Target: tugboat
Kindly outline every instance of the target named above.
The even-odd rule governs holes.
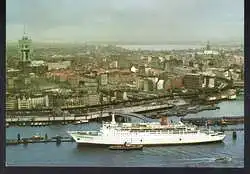
[[[143,149],[143,145],[139,145],[127,144],[125,141],[124,145],[118,145],[110,146],[109,149],[112,150],[127,150],[125,151],[134,150],[142,150]]]

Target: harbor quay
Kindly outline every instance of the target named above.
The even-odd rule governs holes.
[[[45,126],[57,124],[65,125],[68,124],[82,124],[87,123],[91,121],[101,120],[105,120],[105,118],[111,117],[111,112],[101,112],[99,113],[91,113],[90,115],[77,117],[76,116],[58,117],[28,117],[10,118],[6,118],[6,127],[13,126]],[[190,123],[194,125],[200,126],[207,125],[218,125],[223,126],[228,125],[243,124],[244,122],[244,116],[240,116],[228,117],[224,116],[226,117],[214,117],[192,118],[181,118],[180,120],[184,123]],[[139,114],[131,113],[127,111],[125,112],[119,111],[121,110],[116,110],[116,114],[121,117],[134,117],[141,118],[146,116]],[[164,116],[160,117],[164,119]]]
[[[147,104],[136,106],[125,107],[121,106],[116,108],[106,108],[108,109],[99,108],[98,111],[77,113],[60,110],[60,112],[55,115],[48,113],[38,114],[34,113],[34,115],[29,114],[21,116],[15,115],[11,115],[11,116],[7,114],[6,119],[6,127],[13,126],[43,126],[57,124],[80,124],[90,122],[88,121],[104,120],[108,117],[110,117],[110,113],[114,112],[115,113],[125,113],[123,114],[136,113],[144,114],[148,117],[153,118],[158,118],[168,116],[184,116],[189,113],[197,113],[206,110],[215,110],[220,108],[212,102],[212,104],[208,102],[206,105],[195,105],[193,108],[191,103],[192,99],[187,100],[182,99],[177,99],[167,100],[165,101],[162,99],[157,102],[151,102]]]
[[[58,116],[38,116],[34,117],[30,116],[25,116],[10,118],[6,117],[6,126],[16,125],[25,126],[43,126],[57,123],[66,124],[71,124],[69,123],[78,124],[85,123],[89,121],[99,119],[97,118],[102,118],[109,117],[111,112],[120,113],[135,113],[163,109],[170,108],[174,106],[170,104],[163,104],[165,105],[149,106],[137,106],[124,108],[108,110],[101,111],[95,112],[91,112],[85,115],[79,116],[74,115]]]
[[[240,116],[228,117],[224,116],[226,117],[211,117],[195,118],[181,118],[180,120],[184,123],[189,123],[200,126],[205,125],[217,125],[224,126],[229,125],[244,124],[244,116]]]
[[[200,91],[198,90],[190,92],[186,92],[185,90],[176,92],[172,92],[171,94],[166,94],[162,93],[149,95],[145,93],[143,98],[135,98],[123,101],[114,101],[111,103],[105,103],[94,105],[79,105],[79,104],[63,106],[51,107],[30,108],[14,109],[6,108],[7,115],[11,116],[18,115],[31,115],[35,113],[38,114],[53,114],[57,108],[63,111],[74,112],[80,112],[80,113],[97,111],[102,109],[106,109],[124,107],[129,107],[145,105],[150,105],[156,103],[153,105],[160,105],[182,99],[189,100],[198,101],[201,103],[214,103],[225,100],[234,100],[236,97],[236,90],[231,89],[223,91],[219,90],[220,91],[216,90],[212,90],[204,91],[205,90]]]

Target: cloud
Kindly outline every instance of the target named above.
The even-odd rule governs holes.
[[[243,37],[244,4],[243,0],[186,0],[115,0],[44,0],[7,0],[7,17],[6,19],[7,29],[7,40],[15,40],[19,38],[23,30],[21,26],[26,25],[34,40],[42,41],[55,39],[67,41],[89,41],[93,40],[106,41],[149,41],[188,40],[206,40],[212,38],[226,39],[232,37]]]

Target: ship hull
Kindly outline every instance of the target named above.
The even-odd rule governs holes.
[[[191,143],[185,143],[179,144],[181,143],[175,144],[140,144],[143,145],[145,147],[158,147],[171,146],[169,147],[174,146],[182,146],[186,145],[184,146],[193,145],[198,145],[213,144],[221,144],[219,143],[223,144],[223,140],[219,140],[217,141],[207,142]],[[81,148],[82,147],[107,147],[115,145],[113,144],[101,144],[85,143],[77,143],[77,147]]]
[[[105,146],[116,145],[122,145],[126,142],[127,143],[141,145],[147,146],[176,145],[198,144],[215,143],[221,142],[225,139],[225,135],[217,135],[213,136],[203,133],[199,133],[191,135],[179,134],[168,134],[150,135],[144,134],[140,135],[120,136],[100,136],[102,135],[94,136],[90,136],[82,135],[74,133],[69,133],[74,140],[75,140],[77,144],[86,146],[91,145]]]

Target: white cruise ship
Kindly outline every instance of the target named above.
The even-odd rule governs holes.
[[[215,132],[207,129],[202,131],[195,126],[190,126],[184,125],[181,121],[177,124],[170,124],[166,122],[163,124],[159,122],[154,123],[150,122],[144,123],[117,123],[115,120],[115,116],[116,115],[112,114],[112,121],[107,123],[103,123],[101,129],[98,131],[68,131],[68,133],[78,144],[93,145],[121,145],[125,143],[147,145],[167,145],[190,144],[205,143],[218,142],[222,141],[225,137],[224,133],[219,132]]]

